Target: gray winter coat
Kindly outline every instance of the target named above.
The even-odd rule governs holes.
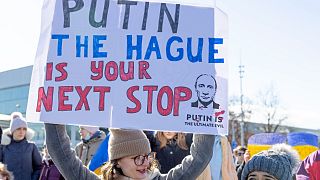
[[[1,142],[6,144],[8,145],[1,145],[0,150],[0,162],[1,162],[7,165],[8,170],[12,172],[15,180],[38,180],[41,172],[41,156],[35,144],[31,142],[29,142],[26,138],[20,141],[14,141],[10,135],[5,134],[2,136],[6,136],[9,138],[9,142],[5,142],[3,141],[4,137]]]
[[[75,152],[71,149],[70,145],[70,141],[67,135],[66,130],[64,125],[45,124],[46,134],[46,141],[49,153],[58,168],[65,178],[69,180],[96,180],[100,179],[100,178],[83,165],[80,160],[76,157]],[[168,174],[162,174],[158,171],[154,171],[150,178],[150,179],[155,180],[195,180],[203,171],[211,160],[213,151],[213,145],[215,136],[211,135],[198,135],[194,135],[194,136],[190,151],[190,155],[184,158],[181,165],[179,165],[169,171]]]
[[[101,131],[97,131],[91,139],[87,141],[83,141],[77,144],[75,148],[76,154],[85,166],[87,166],[96,152],[100,145],[106,137],[105,133]]]

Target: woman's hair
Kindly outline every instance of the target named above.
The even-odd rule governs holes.
[[[186,134],[184,133],[177,133],[174,138],[177,142],[177,144],[180,148],[184,150],[188,150],[189,149],[186,142]],[[156,138],[159,140],[160,144],[160,149],[164,148],[167,144],[168,143],[168,139],[164,136],[164,132],[160,131],[159,130],[156,134]]]
[[[238,146],[232,151],[237,155],[239,151],[241,151],[246,152],[247,148],[243,146]]]
[[[122,169],[118,167],[117,168],[118,160],[120,159],[115,159],[117,160],[112,160],[107,162],[102,168],[101,170],[102,174],[102,180],[114,180],[114,175],[118,174],[120,175],[124,175]],[[150,166],[148,167],[148,171],[152,171],[157,168],[158,168],[158,161],[156,159],[152,158],[150,161]]]
[[[0,172],[1,176],[5,179],[3,180],[12,180],[13,178],[13,174],[9,171],[7,169],[6,165],[0,162]]]

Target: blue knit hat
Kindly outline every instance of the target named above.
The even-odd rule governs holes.
[[[241,180],[246,180],[251,172],[260,171],[265,172],[273,176],[279,180],[285,180],[292,179],[293,173],[296,169],[298,165],[299,161],[299,156],[297,152],[289,146],[285,144],[279,144],[272,146],[272,148],[266,151],[263,151],[253,156],[247,163],[244,168],[242,173]]]

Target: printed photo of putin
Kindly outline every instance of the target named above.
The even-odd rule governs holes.
[[[196,107],[201,109],[204,108],[212,107],[214,109],[219,109],[220,105],[214,102],[214,98],[217,90],[217,84],[216,80],[212,75],[206,74],[201,74],[201,75],[197,77],[195,84],[195,89],[197,94],[198,100],[194,102],[191,103],[191,107]]]

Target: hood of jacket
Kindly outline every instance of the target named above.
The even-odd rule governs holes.
[[[79,143],[90,144],[91,144],[104,139],[106,138],[106,134],[102,131],[97,131],[96,133],[92,135],[92,137],[88,140],[84,140],[82,139],[83,140]]]
[[[3,133],[1,139],[1,145],[9,145],[11,142],[11,138],[12,140],[10,130],[8,127],[7,129],[3,130]],[[27,128],[26,137],[27,140],[29,141],[33,138],[35,133],[34,130],[33,130],[29,128]]]

